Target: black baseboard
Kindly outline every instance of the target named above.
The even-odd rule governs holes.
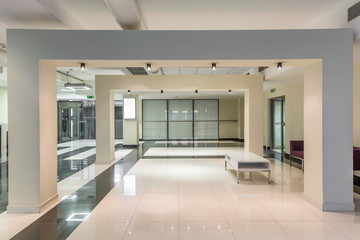
[[[240,142],[244,142],[244,139],[234,138],[219,138],[219,140],[226,141],[233,141]]]
[[[290,160],[290,154],[289,154],[285,152],[285,159]]]
[[[138,145],[123,145],[123,148],[126,149],[137,149],[138,147]]]

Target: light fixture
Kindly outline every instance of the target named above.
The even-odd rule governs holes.
[[[227,92],[229,92],[230,95],[232,93],[231,89]]]
[[[149,71],[150,73],[151,69],[151,64],[149,62],[147,65],[147,71]]]
[[[80,69],[84,71],[85,69],[85,63],[80,63]]]
[[[128,90],[128,94],[132,93],[131,92],[131,90]]]
[[[92,88],[92,86],[88,84],[84,83],[73,83],[67,82],[69,83],[65,83],[64,87],[70,90],[91,90]]]
[[[277,65],[277,69],[280,70],[282,69],[282,62],[278,62]]]
[[[161,90],[161,93],[163,93],[163,90]]]
[[[212,63],[212,70],[216,70],[216,63]]]
[[[195,90],[195,93],[198,93],[198,90]]]

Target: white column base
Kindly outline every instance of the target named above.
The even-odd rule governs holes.
[[[304,199],[317,208],[323,211],[328,212],[354,212],[355,210],[355,204],[353,203],[323,203],[318,201],[314,199],[310,196],[304,193],[303,195]]]
[[[58,199],[58,194],[55,195],[40,205],[8,205],[7,208],[7,213],[10,214],[29,214],[40,213],[53,204],[57,203]]]

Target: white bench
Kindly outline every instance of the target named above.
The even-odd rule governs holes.
[[[227,164],[229,164],[236,170],[237,174],[237,183],[239,183],[239,172],[250,172],[250,180],[252,176],[252,172],[268,172],[268,183],[271,183],[271,178],[270,180],[271,174],[270,161],[255,154],[250,152],[236,152],[232,153],[225,154],[225,170],[227,170]]]

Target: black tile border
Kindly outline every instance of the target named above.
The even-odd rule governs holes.
[[[77,196],[77,198],[73,200],[69,199],[65,199],[56,206],[51,209],[24,229],[12,238],[10,239],[30,239],[28,240],[37,239],[45,240],[58,239],[65,239],[82,223],[80,222],[65,221],[73,213],[89,212],[89,214],[118,183],[114,181],[114,176],[115,166],[123,162],[127,162],[127,166],[123,165],[123,172],[121,176],[122,178],[138,160],[138,150],[132,151],[122,158],[123,161],[119,160],[93,179],[72,194]]]

